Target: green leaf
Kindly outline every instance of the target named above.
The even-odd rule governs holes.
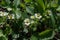
[[[19,36],[19,34],[13,34],[12,37],[14,38],[18,38]]]
[[[20,3],[20,6],[25,9],[26,7],[24,3]]]
[[[15,12],[16,18],[17,19],[19,19],[21,16],[21,12],[18,8],[13,12]]]
[[[43,0],[37,0],[37,3],[40,4],[38,5],[42,7],[45,12],[45,6]]]
[[[7,27],[6,25],[7,28],[4,30],[5,35],[8,35],[12,33],[12,29],[8,27],[11,27],[9,26]]]
[[[50,29],[51,30],[46,30],[38,34],[41,35],[39,36],[45,35],[45,34],[50,32],[52,30]]]
[[[60,33],[60,25],[58,30],[59,30]]]
[[[3,21],[1,17],[0,19],[0,23],[4,22]]]
[[[3,36],[3,33],[1,29],[0,32],[0,37]]]
[[[10,4],[10,0],[5,0],[8,5]]]
[[[57,7],[59,8],[55,9],[59,12],[60,12],[60,6]]]
[[[55,23],[55,19],[53,13],[50,13],[50,15],[52,23],[53,29],[57,27],[55,26],[56,24]]]
[[[28,33],[28,29],[26,28],[25,27],[23,31],[26,33]]]
[[[26,11],[31,14],[33,14],[34,11],[33,8],[29,7],[26,7]]]
[[[37,27],[35,27],[34,26],[33,31],[36,31],[37,29]]]
[[[4,35],[3,34],[2,30],[0,30],[0,40],[8,40],[6,36]]]
[[[31,40],[38,40],[38,38],[36,36],[32,35],[30,39]]]
[[[1,16],[0,19],[0,23],[2,23],[6,21],[6,17],[5,16]]]
[[[30,3],[32,0],[24,0],[26,3]]]
[[[48,30],[46,30],[40,33],[39,34],[40,38],[43,39],[52,39],[54,37],[55,33],[55,32],[50,29]]]
[[[16,7],[20,4],[20,0],[14,0],[13,4],[14,3],[13,5]]]
[[[1,40],[9,40],[5,37],[1,36],[0,39]]]
[[[51,7],[57,7],[58,5],[58,0],[53,0],[55,1],[51,1]]]
[[[0,5],[4,5],[5,6],[6,5],[4,0],[2,0],[0,3]]]

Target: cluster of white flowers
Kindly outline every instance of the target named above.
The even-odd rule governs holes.
[[[30,17],[32,19],[36,19],[34,18],[40,19],[43,17],[39,14],[41,13],[35,13],[35,15]]]
[[[37,13],[34,15],[29,17],[33,20],[31,20],[28,18],[27,17],[24,21],[24,23],[26,26],[30,26],[29,25],[34,23],[34,20],[32,19],[41,19],[43,17],[39,14],[41,13]]]
[[[14,14],[10,14],[7,12],[0,11],[0,15],[1,17],[8,16],[8,19],[15,19],[15,15]],[[16,14],[17,18],[18,19],[19,19],[21,15]]]
[[[14,19],[14,17],[15,19],[14,14],[8,15],[10,13],[0,11],[0,16],[4,17],[2,16],[8,16],[8,19]]]
[[[0,16],[7,16],[8,14],[9,13],[0,11]]]

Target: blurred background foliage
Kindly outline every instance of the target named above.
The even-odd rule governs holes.
[[[60,40],[60,0],[0,0],[0,40],[58,40],[59,39]],[[30,17],[35,15],[36,14],[37,15],[38,14],[37,18],[33,19],[33,22],[32,23],[34,24],[29,23],[31,22],[32,20]],[[26,17],[27,19],[28,17],[27,22],[25,23],[26,25],[24,25],[24,19],[25,21]],[[40,17],[43,17],[41,19],[37,19]],[[4,14],[7,13],[8,13],[8,15]],[[30,24],[26,24],[27,23],[28,23]],[[32,18],[34,18],[33,16]],[[29,20],[31,21],[28,21]]]

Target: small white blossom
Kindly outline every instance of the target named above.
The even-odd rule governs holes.
[[[9,13],[0,11],[0,16],[7,16],[8,14]]]
[[[27,26],[31,25],[30,24],[30,20],[28,18],[24,20],[24,24]]]
[[[12,15],[12,19],[15,19],[15,15],[13,13]]]
[[[35,14],[35,18],[40,19],[43,17],[39,14]]]
[[[4,12],[4,16],[6,16],[10,13]]]
[[[8,19],[11,19],[11,15],[8,15]]]
[[[8,11],[11,11],[13,9],[11,8],[7,8]]]
[[[50,10],[47,11],[50,16],[52,12],[51,10]]]
[[[4,16],[4,14],[1,10],[0,12],[0,16]]]
[[[0,11],[0,14],[4,12]]]
[[[8,14],[8,19],[15,19],[15,15],[13,14],[9,15]]]
[[[35,19],[35,16],[32,16],[29,18],[34,19]]]

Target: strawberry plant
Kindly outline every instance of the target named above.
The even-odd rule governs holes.
[[[60,0],[0,0],[0,40],[60,40],[60,2],[59,4]]]

